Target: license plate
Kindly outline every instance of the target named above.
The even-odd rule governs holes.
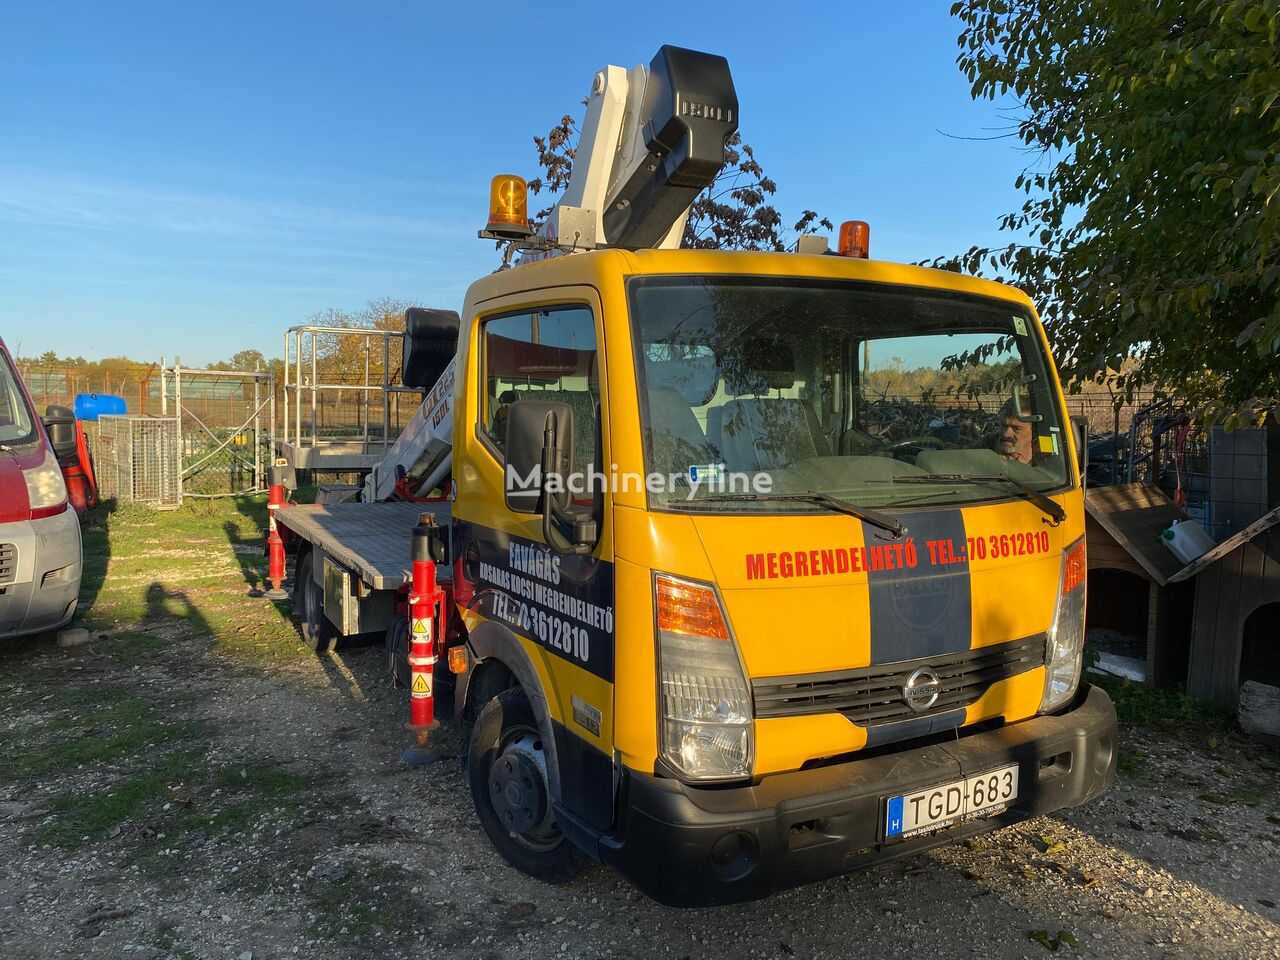
[[[886,803],[886,839],[904,838],[945,828],[961,822],[1001,811],[1018,796],[1018,765],[1011,765],[970,777],[907,794],[889,798]]]

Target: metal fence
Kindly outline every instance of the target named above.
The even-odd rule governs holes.
[[[71,407],[78,394],[107,394],[124,398],[129,414],[160,414],[157,389],[160,364],[121,363],[118,370],[104,369],[100,363],[82,367],[20,359],[17,363],[19,373],[32,396],[38,412],[43,413],[48,405],[55,404]],[[150,399],[154,394],[155,402]]]
[[[275,431],[274,414],[279,400],[273,371],[227,371],[184,368],[176,361],[169,367],[163,359],[156,365],[112,361],[114,371],[99,364],[76,366],[19,361],[19,370],[41,414],[51,404],[71,407],[79,394],[108,394],[124,398],[128,416],[176,419],[179,433],[172,455],[184,493],[191,496],[219,496],[265,491],[271,439]],[[102,457],[102,447],[121,443],[117,427],[91,422],[84,425],[96,465]],[[113,464],[118,461],[117,453],[106,453]]]
[[[274,434],[276,399],[274,375],[268,371],[194,370],[175,364],[173,368],[162,368],[158,386],[161,406],[166,415],[171,411],[180,424],[179,470],[183,491],[188,496],[211,497],[262,492],[267,488],[266,466],[271,462],[271,439]]]
[[[130,416],[100,416],[98,423],[95,463],[100,495],[104,498],[145,504],[160,509],[175,508],[181,504],[182,494],[178,468],[179,432],[177,419],[172,417]]]

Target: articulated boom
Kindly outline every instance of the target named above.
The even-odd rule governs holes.
[[[541,229],[542,236],[576,250],[604,247],[678,249],[690,208],[698,193],[712,183],[724,165],[724,143],[737,129],[738,103],[727,61],[722,57],[663,45],[648,67],[639,64],[629,70],[608,65],[596,74],[581,130],[571,180]]]

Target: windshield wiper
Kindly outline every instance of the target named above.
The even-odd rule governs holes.
[[[893,482],[955,483],[1007,483],[1017,487],[1023,497],[1036,505],[1050,518],[1053,527],[1066,520],[1066,511],[1058,504],[1040,492],[1014,477],[1007,475],[946,474],[894,476]]]
[[[856,518],[893,535],[895,539],[900,538],[908,532],[908,528],[897,520],[880,513],[816,491],[800,494],[713,494],[694,497],[688,500],[670,502],[666,506],[679,507],[688,504],[707,502],[805,502],[821,505]]]

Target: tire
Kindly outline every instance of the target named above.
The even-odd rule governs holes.
[[[412,672],[408,661],[409,649],[409,629],[407,617],[397,617],[385,633],[384,642],[387,668],[393,689],[410,689],[412,682]],[[456,689],[456,682],[443,659],[434,670],[434,704],[435,718],[442,721],[452,719],[454,710],[454,700]]]
[[[300,633],[304,643],[319,654],[337,650],[340,638],[325,616],[323,610],[323,589],[314,581],[313,570],[315,550],[310,548],[298,561],[294,589],[295,611],[298,615]]]
[[[397,616],[386,632],[385,643],[387,655],[387,665],[393,688],[408,688],[411,681],[408,659],[408,622],[405,616]]]
[[[472,730],[467,751],[467,770],[474,806],[485,833],[506,861],[520,871],[545,882],[555,884],[570,881],[588,866],[591,861],[561,833],[551,809],[545,770],[546,760],[536,719],[522,690],[511,687],[483,705]]]

